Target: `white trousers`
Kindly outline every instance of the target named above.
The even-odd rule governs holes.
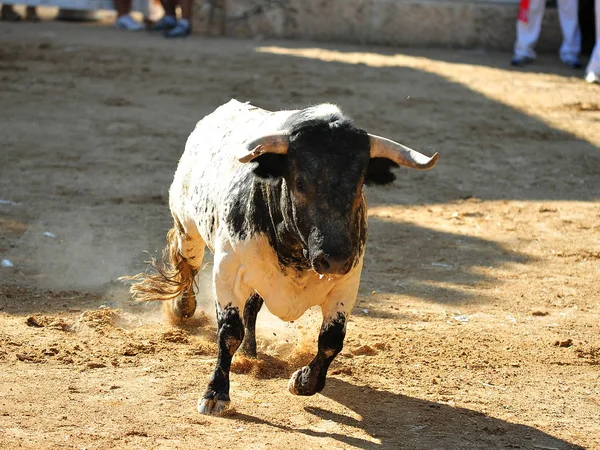
[[[559,53],[561,59],[565,62],[576,60],[581,50],[581,34],[578,22],[578,0],[558,0],[558,12],[563,38]],[[517,19],[517,39],[515,45],[514,52],[515,56],[520,57],[535,58],[536,54],[534,48],[539,38],[545,7],[546,0],[530,0],[530,4],[527,23]]]
[[[596,75],[600,76],[600,0],[595,0],[595,16],[596,38],[596,42],[593,50],[588,64],[586,68],[586,73],[591,72],[595,73]]]

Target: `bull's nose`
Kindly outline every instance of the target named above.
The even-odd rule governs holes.
[[[326,253],[321,252],[314,258],[313,262],[313,266],[315,271],[320,274],[334,274],[343,275],[349,272],[351,264],[350,259],[324,254]]]

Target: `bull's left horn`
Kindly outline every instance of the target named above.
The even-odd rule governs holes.
[[[248,143],[245,148],[245,152],[238,156],[238,160],[242,163],[247,163],[253,160],[259,156],[266,153],[282,154],[286,154],[288,150],[289,140],[289,131],[283,131],[281,132],[257,138]]]
[[[434,167],[438,160],[439,155],[436,152],[431,158],[401,144],[386,138],[369,134],[370,140],[370,158],[387,158],[402,166],[423,170],[428,170]]]

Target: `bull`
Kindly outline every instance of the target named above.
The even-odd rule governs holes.
[[[343,347],[347,322],[357,298],[367,236],[367,208],[363,185],[386,185],[396,178],[390,169],[400,166],[426,170],[436,165],[438,154],[428,157],[396,142],[363,131],[335,105],[323,104],[304,109],[272,112],[232,100],[200,121],[188,139],[170,188],[169,203],[175,226],[168,232],[163,264],[152,274],[139,274],[130,290],[140,300],[168,300],[171,316],[182,321],[195,313],[194,278],[200,269],[206,246],[214,253],[213,279],[218,329],[218,360],[205,392],[198,402],[198,411],[203,414],[218,414],[230,404],[229,373],[233,356],[238,349],[250,357],[256,357],[255,319],[263,304],[283,321],[295,321],[311,306],[320,305],[323,319],[318,338],[318,351],[313,360],[292,375],[287,387],[292,394],[308,396],[323,390],[329,365]]]

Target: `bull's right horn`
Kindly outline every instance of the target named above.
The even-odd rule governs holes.
[[[402,166],[423,170],[428,170],[432,168],[436,165],[439,156],[436,152],[431,158],[403,145],[389,139],[374,135],[369,134],[370,142],[370,158],[387,158]]]
[[[281,154],[287,154],[289,142],[289,131],[282,131],[277,133],[259,137],[253,140],[246,145],[245,150],[242,154],[238,155],[239,162],[244,163],[250,162],[259,156],[266,153]]]

